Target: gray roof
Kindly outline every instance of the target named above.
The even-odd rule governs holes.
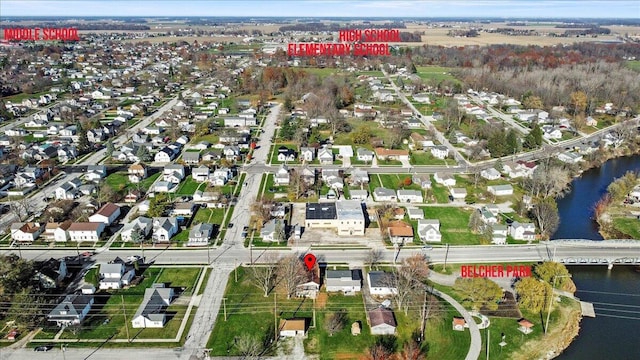
[[[138,309],[134,315],[135,318],[141,315],[151,320],[162,320],[165,315],[165,309],[171,301],[173,296],[173,289],[157,286],[160,284],[154,284],[153,287],[145,289],[145,292],[143,300]]]
[[[327,279],[338,279],[347,278],[351,280],[362,280],[362,276],[361,271],[360,269],[355,269],[351,270],[326,270],[326,275],[325,275]]]
[[[389,276],[393,276],[391,275],[393,274],[382,271],[370,271],[369,274],[370,287],[388,287],[389,285],[389,281],[387,280]]]
[[[396,196],[396,192],[394,190],[385,188],[383,187],[378,187],[374,189],[374,193],[376,197],[383,196]]]
[[[198,161],[200,158],[200,152],[190,151],[188,151],[183,153],[183,160],[193,160]]]
[[[202,223],[196,225],[190,230],[189,234],[189,238],[208,238],[211,236],[213,229],[213,225],[208,223]]]
[[[106,263],[101,263],[100,266],[99,272],[100,274],[109,273],[119,273],[121,272],[124,265],[121,263],[110,263],[112,264]]]
[[[93,296],[81,295],[66,295],[62,302],[61,302],[48,314],[49,318],[58,319],[66,318],[68,319],[79,318],[82,312],[86,306],[88,304],[93,300]],[[64,315],[63,312],[67,312]]]

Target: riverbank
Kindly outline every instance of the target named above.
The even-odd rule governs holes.
[[[522,347],[520,352],[514,353],[512,359],[518,360],[541,359],[552,359],[560,355],[564,350],[568,348],[575,338],[578,336],[580,328],[580,322],[582,318],[580,304],[578,301],[564,297],[558,305],[557,303],[554,312],[558,312],[558,319],[554,325],[549,327],[549,333],[540,337],[526,342]]]

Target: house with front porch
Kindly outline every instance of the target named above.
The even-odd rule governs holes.
[[[418,235],[421,241],[426,242],[441,242],[442,236],[440,230],[440,221],[437,219],[418,219],[417,229]]]

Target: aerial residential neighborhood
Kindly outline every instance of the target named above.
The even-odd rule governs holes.
[[[497,13],[481,20],[478,14],[440,17],[424,15],[423,3],[343,2],[347,18],[295,18],[295,3],[274,0],[263,15],[224,1],[185,2],[184,8],[159,16],[140,13],[135,0],[126,19],[107,13],[31,18],[14,4],[2,4],[0,57],[0,238],[1,359],[21,359],[49,355],[67,359],[139,357],[206,359],[215,357],[293,359],[465,359],[492,358],[551,359],[568,349],[603,358],[600,347],[582,340],[632,327],[602,323],[582,328],[579,322],[611,317],[623,322],[638,317],[593,298],[586,267],[612,275],[640,266],[640,116],[640,33],[636,19],[591,12],[592,20],[563,19],[550,12],[508,15],[495,4],[486,5]],[[72,28],[80,39],[40,39],[36,34],[56,28],[60,34]],[[633,349],[622,346],[608,358],[628,358]],[[327,53],[332,46],[355,51],[337,54]],[[640,306],[607,299],[620,308]],[[197,7],[201,10],[184,18],[179,13]],[[76,4],[98,11],[94,4],[78,0]],[[392,15],[410,5],[415,13]],[[635,290],[607,289],[609,295]],[[160,1],[158,12],[174,6]],[[390,14],[378,14],[384,4]]]

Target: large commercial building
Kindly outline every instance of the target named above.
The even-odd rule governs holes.
[[[306,229],[312,229],[327,228],[336,229],[339,236],[365,236],[365,217],[362,202],[355,200],[341,200],[334,203],[308,203],[306,206],[306,216],[305,225]]]

